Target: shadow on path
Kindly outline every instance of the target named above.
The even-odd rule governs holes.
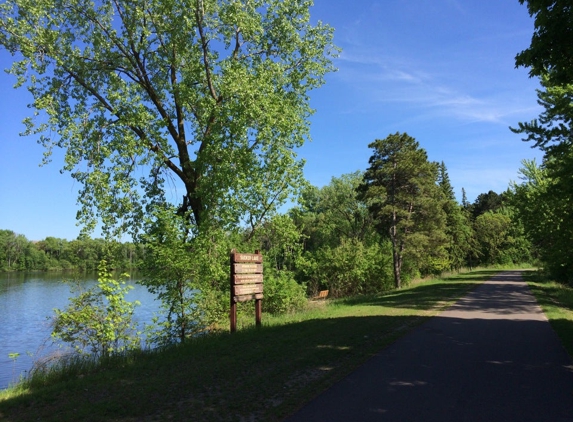
[[[449,309],[419,327],[390,346],[357,370],[309,403],[287,421],[501,421],[573,421],[573,373],[570,359],[518,272],[507,272],[494,277],[468,294]]]

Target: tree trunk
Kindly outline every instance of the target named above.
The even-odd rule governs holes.
[[[392,241],[393,247],[393,266],[394,274],[395,288],[400,290],[401,286],[401,269],[402,259],[401,255],[395,246],[395,244],[394,240]]]
[[[393,267],[395,286],[396,290],[401,288],[401,273],[402,257],[401,252],[402,248],[397,245],[398,241],[397,236],[397,217],[394,209],[392,216],[392,225],[390,229],[390,235],[392,244],[393,258]]]

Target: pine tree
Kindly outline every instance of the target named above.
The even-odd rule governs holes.
[[[375,219],[378,232],[384,237],[390,238],[393,252],[393,264],[395,287],[400,289],[402,281],[402,268],[405,256],[420,269],[425,266],[429,268],[435,260],[443,259],[442,251],[446,241],[444,230],[445,226],[445,215],[442,205],[442,194],[437,184],[439,171],[439,163],[429,162],[426,151],[420,147],[417,141],[405,133],[396,133],[382,140],[377,140],[369,145],[374,151],[369,161],[370,167],[365,171],[363,183],[359,189],[363,200],[368,203],[370,211]]]

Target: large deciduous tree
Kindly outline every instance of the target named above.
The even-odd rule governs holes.
[[[19,78],[17,84],[27,86],[33,97],[32,108],[47,115],[47,120],[28,118],[26,134],[41,134],[40,141],[47,148],[46,159],[57,146],[65,150],[65,168],[80,184],[78,219],[89,232],[100,220],[107,235],[138,234],[150,247],[145,284],[160,296],[167,314],[164,342],[183,340],[211,320],[210,313],[197,304],[218,302],[223,284],[222,257],[229,254],[220,234],[241,222],[253,231],[303,182],[302,165],[295,152],[309,136],[309,91],[323,84],[325,74],[333,70],[332,61],[338,50],[332,43],[333,29],[327,25],[310,23],[310,0],[40,0],[8,0],[0,5],[0,43],[17,58],[10,71]],[[207,318],[199,324],[194,318]]]
[[[446,217],[442,206],[444,197],[438,185],[438,163],[428,161],[426,151],[420,147],[415,139],[404,133],[396,133],[382,140],[377,140],[368,146],[374,150],[369,160],[370,165],[364,175],[364,180],[360,189],[363,199],[369,204],[369,208],[375,219],[380,234],[390,239],[392,244],[395,288],[400,288],[403,259],[405,255],[415,261],[419,268],[428,265],[428,261],[444,259],[446,239],[444,230]]]
[[[32,108],[47,115],[47,120],[26,119],[27,134],[39,134],[49,156],[55,146],[65,149],[65,169],[81,184],[79,220],[90,230],[100,218],[108,233],[138,232],[145,216],[156,209],[171,208],[189,221],[189,230],[199,233],[204,226],[232,224],[243,219],[254,226],[286,198],[303,176],[295,151],[309,135],[308,117],[312,114],[307,91],[322,85],[325,73],[333,70],[331,59],[338,52],[332,43],[333,29],[321,23],[311,24],[309,9],[313,1],[277,0],[62,0],[48,1],[8,0],[0,5],[0,44],[16,57],[11,71],[33,96]]]

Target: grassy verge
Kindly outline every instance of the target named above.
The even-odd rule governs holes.
[[[573,357],[573,288],[545,278],[538,273],[533,272],[529,272],[524,274],[530,288],[551,324],[554,329],[560,338],[569,355]]]
[[[68,368],[45,377],[32,380],[0,393],[0,419],[6,421],[102,421],[171,420],[224,421],[279,420],[348,373],[407,331],[448,306],[470,289],[491,277],[497,271],[478,271],[471,273],[453,276],[443,280],[433,280],[387,294],[316,303],[305,312],[279,317],[263,316],[263,328],[257,329],[244,322],[235,335],[221,334],[196,339],[182,346],[159,352],[148,352],[95,364],[73,364]]]

